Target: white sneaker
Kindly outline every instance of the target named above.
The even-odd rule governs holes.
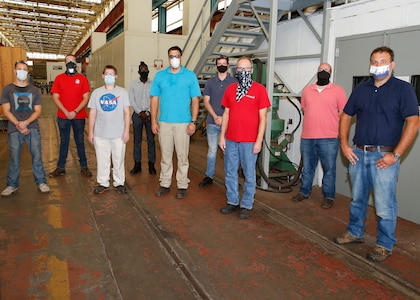
[[[39,188],[39,190],[43,193],[49,193],[50,191],[50,189],[47,184],[43,183],[42,183],[38,186]]]
[[[18,189],[19,188],[15,188],[11,186],[8,186],[2,191],[1,196],[9,196],[16,192]]]

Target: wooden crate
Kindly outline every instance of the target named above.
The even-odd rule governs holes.
[[[26,50],[20,47],[10,47],[0,46],[0,93],[5,85],[9,84],[13,81],[14,77],[13,73],[14,65],[17,60],[27,60]],[[0,115],[3,115],[3,111],[0,104]]]

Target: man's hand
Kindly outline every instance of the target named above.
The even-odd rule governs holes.
[[[253,154],[257,154],[261,151],[262,145],[262,143],[260,143],[256,142],[255,144],[254,142],[253,150]]]
[[[394,156],[390,151],[389,153],[385,153],[384,156],[376,161],[376,167],[383,170],[394,164],[398,161],[398,158],[394,157]]]
[[[88,141],[92,144],[94,144],[94,134],[93,133],[89,133],[88,136]]]
[[[349,161],[354,166],[359,159],[357,155],[353,152],[353,148],[349,145],[343,145],[342,143],[341,148],[342,152],[344,155]]]
[[[152,131],[154,134],[158,134],[160,130],[159,125],[158,123],[152,123],[152,128],[151,126]]]
[[[216,116],[216,118],[214,118],[215,124],[216,125],[221,126],[222,122],[222,116]]]
[[[196,129],[196,125],[194,123],[190,123],[187,127],[187,131],[186,129],[188,135],[191,136],[195,133]]]
[[[126,144],[129,140],[129,135],[130,137],[129,133],[124,132],[122,138],[124,144]]]
[[[70,112],[68,112],[67,111],[66,116],[69,120],[73,120],[75,118],[76,114],[76,112],[74,111]]]
[[[220,135],[219,141],[218,145],[219,143],[219,146],[223,152],[225,152],[226,146],[226,141],[224,136]]]

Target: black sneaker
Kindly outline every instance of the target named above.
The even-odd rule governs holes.
[[[93,193],[96,194],[101,194],[108,190],[109,188],[110,187],[106,187],[104,186],[100,185],[94,189]]]
[[[127,191],[125,186],[124,185],[120,185],[116,187],[118,193],[123,194],[127,194]]]
[[[169,192],[170,190],[170,188],[160,186],[158,190],[157,190],[155,194],[159,197]]]
[[[240,211],[238,217],[240,219],[248,219],[251,211],[250,209],[242,208],[240,208]]]
[[[130,172],[130,174],[138,174],[136,173],[142,172],[141,163],[139,162],[135,162],[135,164],[133,168]]]
[[[156,170],[154,166],[154,163],[150,163],[150,162],[148,163],[149,169],[149,174],[154,175],[156,174]]]
[[[187,189],[178,189],[176,195],[176,199],[180,199],[184,198],[187,194]]]
[[[64,176],[66,173],[65,169],[61,168],[56,168],[53,172],[49,173],[49,177],[53,177],[52,178],[60,176]]]
[[[209,185],[213,184],[213,179],[207,176],[199,183],[199,187],[205,187]]]
[[[220,209],[220,212],[223,214],[228,214],[233,212],[239,209],[239,205],[234,206],[236,205],[227,204],[226,206]]]

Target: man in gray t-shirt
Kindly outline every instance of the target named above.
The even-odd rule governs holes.
[[[228,57],[221,55],[216,60],[217,73],[215,77],[209,79],[205,85],[203,101],[208,113],[206,124],[206,130],[208,145],[207,162],[206,175],[203,180],[199,184],[200,187],[204,187],[212,184],[215,171],[216,160],[222,117],[224,110],[221,103],[224,93],[228,85],[229,85],[238,81],[227,73],[229,65]]]
[[[8,144],[10,161],[7,176],[7,187],[2,191],[1,196],[9,196],[13,194],[18,190],[19,184],[20,162],[20,155],[23,143],[27,143],[32,159],[32,168],[36,184],[42,193],[48,193],[50,190],[46,183],[45,170],[43,165],[41,149],[41,141],[38,122],[37,120],[41,113],[42,102],[39,89],[27,82],[28,66],[25,61],[16,61],[14,70],[15,79],[12,83],[4,87],[0,100],[5,115],[8,120]]]

